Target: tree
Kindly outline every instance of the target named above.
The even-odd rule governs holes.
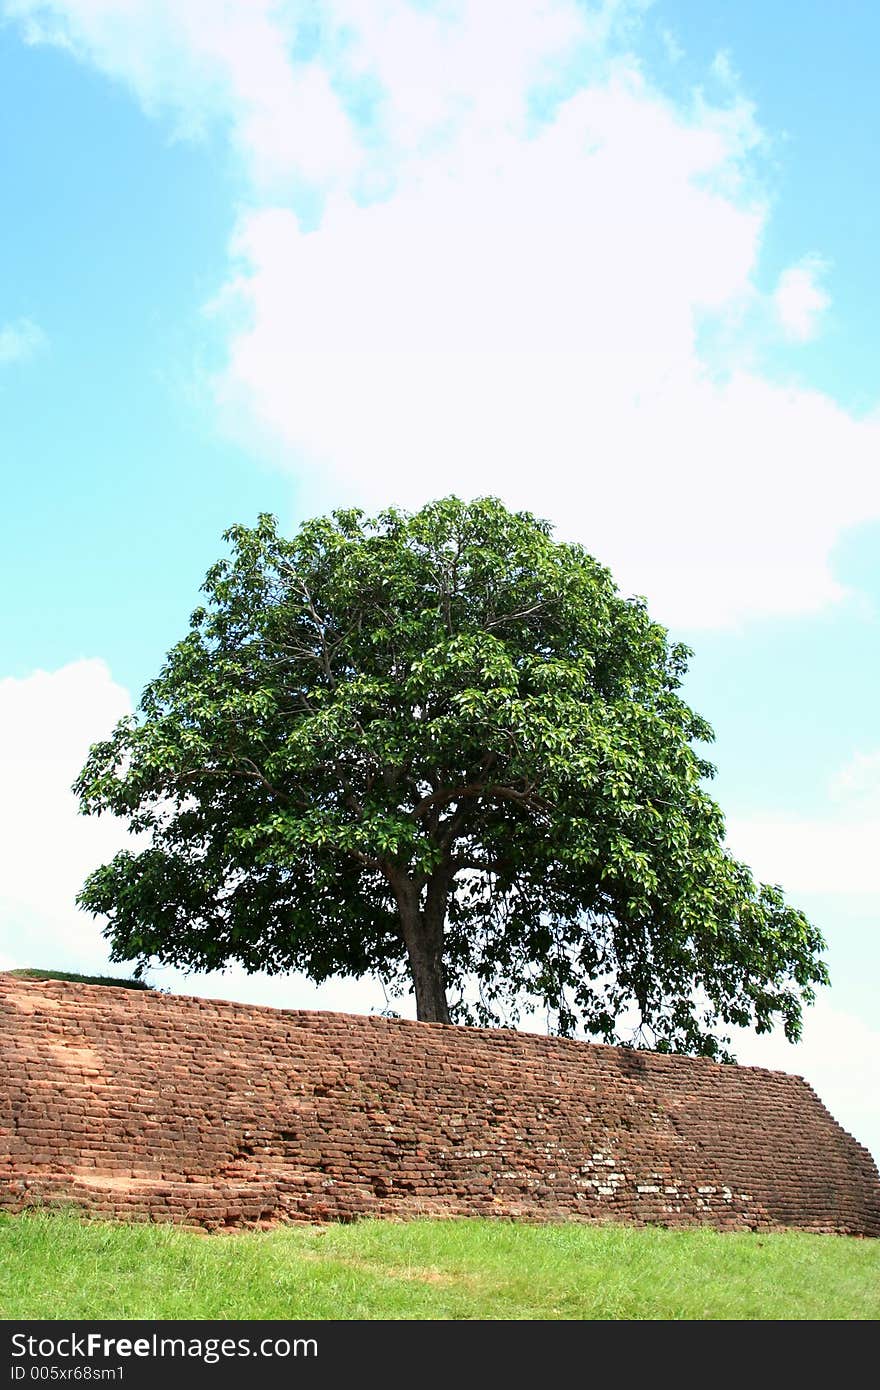
[[[226,532],[231,555],[210,569],[188,633],[144,692],[140,709],[92,750],[75,786],[85,813],[114,812],[150,838],[148,848],[123,852],[90,875],[78,898],[82,906],[106,917],[113,959],[211,969],[236,960],[248,970],[304,971],[317,982],[334,975],[376,974],[397,994],[411,976],[420,1020],[516,1023],[522,1005],[541,1005],[554,1029],[618,1040],[622,1017],[634,1019],[633,1039],[656,1047],[724,1055],[718,1025],[751,1025],[764,1032],[780,1017],[789,1039],[799,1036],[802,1005],[826,979],[820,932],[725,850],[723,815],[702,785],[714,770],[693,747],[713,733],[677,694],[691,653],[649,617],[643,600],[622,599],[608,572],[578,545],[554,543],[549,525],[489,498],[467,504],[450,497],[411,515],[391,508],[372,521],[354,509],[307,522],[288,540],[268,515]]]

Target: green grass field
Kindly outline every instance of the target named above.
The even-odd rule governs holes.
[[[117,987],[140,990],[151,989],[149,985],[139,979],[104,976],[97,976],[37,968],[22,968],[3,972],[11,977],[32,980],[60,981]]]
[[[82,1220],[73,1215],[36,1214],[0,1218],[0,1313],[4,1318],[381,1319],[863,1319],[880,1317],[880,1241],[790,1233],[762,1235],[578,1225],[531,1226],[489,1221],[364,1222],[345,1226],[301,1227],[208,1236],[168,1226],[109,1224]]]

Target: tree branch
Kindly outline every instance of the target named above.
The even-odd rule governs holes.
[[[498,627],[505,623],[519,620],[530,616],[540,611],[544,607],[543,600],[528,608],[511,613],[503,614],[489,619],[485,622],[484,626],[486,630]]]
[[[420,820],[433,808],[441,808],[452,803],[484,796],[529,805],[542,810],[552,810],[552,804],[537,794],[534,787],[528,783],[522,790],[500,784],[477,782],[439,790],[422,799],[411,812],[411,819]]]

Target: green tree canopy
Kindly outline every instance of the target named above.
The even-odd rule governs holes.
[[[113,812],[150,837],[147,849],[121,853],[89,876],[78,901],[106,918],[113,959],[208,969],[239,961],[248,971],[303,971],[318,983],[332,976],[374,974],[398,994],[411,980],[421,1020],[516,1023],[523,1004],[545,1007],[555,1029],[620,1040],[621,1018],[636,1019],[636,1039],[658,1048],[721,1054],[723,1024],[783,1028],[795,1040],[813,985],[827,980],[819,931],[724,849],[723,815],[702,784],[714,771],[693,747],[713,734],[678,694],[690,652],[650,618],[642,601],[621,598],[608,572],[578,545],[555,543],[549,525],[490,498],[467,504],[450,497],[410,514],[391,508],[373,520],[351,509],[305,523],[292,539],[283,538],[271,516],[226,532],[231,555],[211,568],[189,631],[143,694],[140,710],[92,750],[75,786],[85,813]]]

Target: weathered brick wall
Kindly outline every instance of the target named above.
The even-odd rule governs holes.
[[[215,1225],[283,1219],[348,1219],[363,1213],[394,1216],[425,1214],[579,1218],[710,1225],[722,1228],[796,1226],[819,1231],[880,1235],[880,1183],[870,1155],[838,1126],[803,1080],[781,1073],[499,1031],[483,1031],[317,1012],[297,1012],[0,975],[0,1205],[16,1211],[33,1202],[73,1201],[102,1214]]]

